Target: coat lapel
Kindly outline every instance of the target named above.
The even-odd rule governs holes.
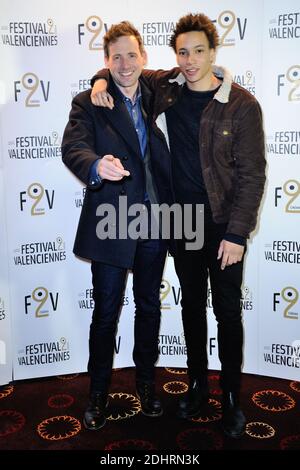
[[[141,160],[142,157],[138,137],[131,118],[129,114],[125,104],[122,99],[119,91],[113,81],[111,75],[110,78],[108,92],[114,97],[114,107],[111,111],[109,108],[98,108],[99,112],[103,113],[114,129],[119,134],[134,153],[138,155]]]
[[[141,90],[142,96],[142,109],[144,117],[146,124],[148,123],[149,126],[148,118],[149,120],[149,118],[151,103],[151,99],[152,95],[150,91],[146,85],[145,86],[144,82],[140,81]]]
[[[130,116],[127,110],[125,103],[116,100],[114,108],[111,110],[108,108],[102,108],[103,111],[107,119],[115,130],[123,139],[130,148],[141,158],[141,154],[138,137]]]

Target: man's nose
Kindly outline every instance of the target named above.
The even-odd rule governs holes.
[[[125,58],[122,58],[121,61],[121,66],[124,70],[125,69],[129,68],[129,60]]]
[[[195,58],[194,54],[189,53],[187,56],[187,63],[189,64],[193,64],[195,62]]]

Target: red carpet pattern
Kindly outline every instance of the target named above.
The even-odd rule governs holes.
[[[300,450],[300,382],[244,374],[241,398],[241,403],[247,419],[246,433],[240,440],[233,440],[224,436],[220,428],[221,413],[221,391],[218,384],[218,372],[212,370],[209,377],[210,391],[210,399],[199,416],[190,420],[179,420],[176,416],[177,402],[188,389],[188,382],[185,369],[157,368],[157,392],[164,406],[164,414],[158,418],[148,418],[141,414],[140,403],[135,393],[135,374],[133,368],[114,370],[107,415],[107,423],[101,430],[94,432],[87,431],[82,424],[82,415],[86,406],[89,380],[87,374],[76,374],[23,381],[0,387],[0,450],[67,450],[120,451],[166,452],[222,450]]]

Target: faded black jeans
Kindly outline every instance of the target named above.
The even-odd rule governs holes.
[[[180,282],[182,293],[182,317],[187,350],[187,365],[190,378],[198,378],[200,383],[207,384],[207,369],[208,365],[207,350],[207,320],[206,313],[207,307],[208,275],[210,279],[213,309],[218,325],[218,350],[221,367],[220,385],[224,391],[238,391],[240,387],[243,343],[243,331],[241,313],[241,288],[243,269],[243,261],[227,267],[221,271],[221,260],[217,260],[218,247],[226,231],[226,224],[215,224],[212,219],[210,211],[205,211],[204,244],[202,250],[186,251],[184,240],[178,242],[177,253],[174,258],[176,271]]]

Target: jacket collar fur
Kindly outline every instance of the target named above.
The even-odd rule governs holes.
[[[222,84],[218,91],[214,96],[214,98],[221,103],[226,103],[229,101],[229,97],[233,80],[231,73],[227,69],[220,66],[214,65],[212,69],[215,76],[222,80]],[[172,83],[177,82],[180,86],[186,82],[184,75],[180,72],[178,76],[174,79],[170,79],[169,82]]]

